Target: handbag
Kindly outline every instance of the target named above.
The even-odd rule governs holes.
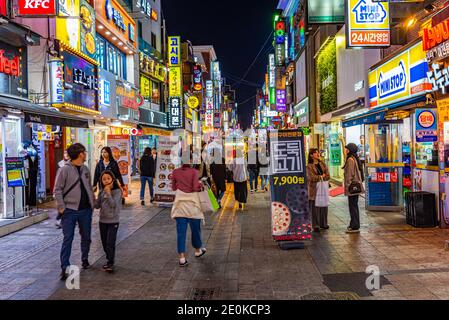
[[[329,185],[328,181],[324,181],[322,180],[317,183],[316,188],[317,188],[317,192],[315,200],[315,207],[328,207],[329,205]]]
[[[354,181],[349,185],[348,190],[348,194],[351,195],[357,195],[363,192],[362,182]],[[356,170],[359,180],[362,180],[360,176],[360,171],[358,167],[358,165],[356,169]]]
[[[214,213],[218,211],[219,206],[217,201],[211,189],[205,186],[204,190],[198,193],[200,201],[201,209],[203,213]]]

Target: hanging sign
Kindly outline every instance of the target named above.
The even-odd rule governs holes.
[[[184,121],[181,99],[180,97],[170,97],[169,100],[169,110],[168,123],[168,127],[173,129],[178,128],[183,128],[184,124],[183,119]]]
[[[170,36],[172,37],[168,37],[168,65],[171,66],[180,66],[181,58],[180,41],[181,41],[179,36]]]
[[[438,140],[436,110],[434,109],[415,109],[416,125],[416,142],[434,142]]]
[[[304,138],[302,130],[270,130],[269,135],[270,161],[271,210],[272,226],[272,234],[275,240],[279,241],[304,240],[311,239],[311,234],[312,230],[309,216],[308,194],[305,165]]]
[[[202,84],[202,73],[201,66],[197,65],[196,64],[193,68],[193,79],[194,87],[193,87],[195,91],[201,91],[203,87]]]
[[[187,101],[187,106],[188,104],[189,108],[196,109],[199,105],[199,99],[195,96],[190,96]]]

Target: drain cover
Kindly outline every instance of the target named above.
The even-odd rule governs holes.
[[[358,294],[351,292],[335,292],[331,293],[316,293],[308,294],[304,296],[301,297],[301,300],[360,300],[360,296]]]
[[[211,299],[219,294],[220,290],[219,288],[191,288],[187,294],[187,299],[190,300],[211,300]]]

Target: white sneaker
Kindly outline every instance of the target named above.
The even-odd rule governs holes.
[[[61,224],[61,220],[56,220],[55,226],[60,229],[61,228],[62,228]]]

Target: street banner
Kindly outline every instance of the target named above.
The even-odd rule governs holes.
[[[129,193],[129,185],[130,177],[129,179],[130,165],[130,139],[129,135],[107,135],[107,145],[111,148],[114,159],[118,162],[119,169],[123,179],[125,185],[124,190],[124,197],[127,197]]]
[[[310,240],[312,229],[310,220],[308,198],[308,193],[306,177],[304,142],[304,136],[302,130],[270,130],[268,136],[270,152],[270,176],[271,198],[272,235],[276,241]]]
[[[25,185],[24,161],[24,159],[20,157],[6,157],[5,160],[7,175],[8,188],[9,187],[24,187]]]
[[[160,204],[173,204],[175,197],[175,193],[172,189],[172,185],[171,181],[173,172],[177,166],[172,160],[172,151],[174,151],[176,146],[178,142],[174,139],[169,136],[159,136],[158,145],[158,149],[159,153],[157,159],[155,192],[154,201]],[[173,155],[174,158],[177,155]]]

